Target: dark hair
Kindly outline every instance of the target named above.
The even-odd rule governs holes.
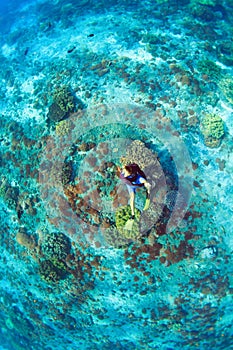
[[[145,174],[136,163],[131,163],[133,164],[129,164],[125,166],[125,168],[130,174],[131,175],[136,175],[134,176],[138,175],[142,176],[145,180],[147,179]]]

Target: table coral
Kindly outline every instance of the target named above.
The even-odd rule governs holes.
[[[211,148],[214,148],[219,146],[221,142],[221,140],[224,135],[224,123],[220,116],[219,116],[215,114],[210,114],[206,115],[202,122],[200,127],[202,135],[203,135],[204,139],[205,145]]]

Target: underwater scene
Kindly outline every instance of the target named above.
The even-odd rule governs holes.
[[[0,350],[7,350],[182,350],[233,350],[233,240],[232,236],[233,216],[233,0],[60,0],[0,1],[0,109],[0,162],[1,166],[0,183]]]

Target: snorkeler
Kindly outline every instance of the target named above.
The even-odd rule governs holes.
[[[118,169],[119,171],[119,176],[121,180],[125,183],[128,189],[129,194],[130,198],[131,218],[131,220],[135,220],[135,193],[137,188],[141,187],[145,187],[147,192],[146,197],[146,201],[143,210],[147,210],[149,208],[150,202],[150,193],[151,185],[147,180],[146,176],[144,173],[137,164],[133,163],[134,164],[125,165],[122,170]]]

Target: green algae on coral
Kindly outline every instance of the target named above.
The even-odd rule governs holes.
[[[219,116],[215,114],[209,114],[207,115],[206,115],[201,124],[200,129],[202,134],[204,138],[205,145],[211,148],[214,148],[219,146],[221,142],[221,140],[224,135],[224,123],[220,116]]]

